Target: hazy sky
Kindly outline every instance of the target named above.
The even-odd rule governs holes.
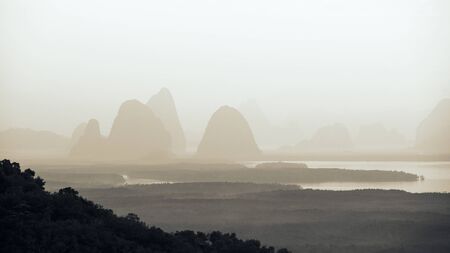
[[[127,99],[138,99],[144,103],[162,87],[168,87],[174,95],[183,126],[189,132],[202,133],[209,117],[220,105],[226,104],[238,107],[242,102],[255,98],[270,120],[278,126],[296,121],[306,136],[322,124],[341,122],[348,125],[353,131],[361,124],[381,122],[389,128],[396,128],[412,139],[418,123],[439,100],[450,95],[450,1],[411,0],[279,1],[244,0],[132,1],[0,0],[0,129],[12,127],[25,127],[50,130],[69,135],[77,124],[90,118],[98,118],[103,134],[107,134],[120,104]]]

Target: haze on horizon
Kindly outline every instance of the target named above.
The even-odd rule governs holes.
[[[102,134],[107,135],[121,103],[130,99],[137,99],[144,103],[164,86],[173,94],[182,126],[188,139],[200,139],[211,115],[222,105],[230,105],[237,108],[249,101],[255,101],[273,125],[287,128],[293,126],[298,133],[294,143],[311,136],[318,128],[328,124],[343,123],[355,134],[361,125],[380,122],[388,129],[396,129],[410,140],[414,140],[417,126],[440,100],[450,96],[450,3],[444,0],[384,1],[363,2],[355,0],[339,1],[284,1],[275,5],[272,1],[169,1],[157,2],[135,1],[110,1],[107,6],[94,1],[5,1],[0,2],[0,119],[0,130],[15,127],[49,130],[69,136],[77,125],[91,118],[99,120]]]

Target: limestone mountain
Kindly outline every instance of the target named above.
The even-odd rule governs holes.
[[[31,156],[31,157],[35,156],[50,155],[50,156],[57,155],[66,155],[70,144],[70,139],[66,137],[50,131],[41,131],[24,128],[12,128],[1,132],[0,133],[0,155],[5,156]]]
[[[223,106],[214,113],[209,121],[202,139],[198,147],[197,153],[199,157],[214,159],[246,159],[253,158],[259,155],[260,151],[255,141],[253,134],[247,121],[238,110],[227,106]]]
[[[446,98],[448,99],[441,100],[438,104],[428,116],[425,120],[422,121],[417,130],[416,144],[416,148],[424,152],[431,153],[450,154],[450,99]]]
[[[165,128],[171,136],[171,142],[172,150],[176,153],[181,153],[185,152],[186,146],[186,141],[185,137],[179,118],[173,97],[168,89],[163,88],[158,93],[151,97],[147,104],[151,109],[156,116],[161,120]]]
[[[101,135],[98,121],[95,119],[91,119],[86,125],[83,134],[79,138],[77,142],[72,148],[70,154],[71,157],[82,158],[99,159],[103,156],[105,149],[105,138]]]
[[[298,140],[301,136],[297,122],[292,121],[275,124],[272,124],[268,118],[265,113],[256,100],[252,99],[253,100],[248,100],[240,104],[239,110],[248,122],[252,130],[255,137],[256,142],[260,148],[273,149],[281,146],[288,145],[294,145],[293,140]]]
[[[309,150],[314,151],[335,151],[352,149],[353,145],[348,129],[344,125],[340,124],[333,124],[335,125],[330,125],[319,128],[312,138],[309,140],[301,142],[297,145],[297,148]]]
[[[368,149],[374,149],[397,148],[406,147],[407,143],[405,137],[396,131],[394,130],[390,130],[386,129],[383,125],[379,123],[364,125],[360,127],[359,133],[355,140],[355,142],[359,148]]]
[[[268,146],[273,145],[275,137],[279,137],[274,134],[273,128],[270,122],[260,107],[258,103],[254,100],[251,100],[244,102],[239,106],[239,110],[248,122],[253,132],[256,141],[259,146]]]
[[[169,153],[171,149],[171,139],[170,135],[159,118],[155,115],[149,107],[136,100],[129,100],[122,104],[116,117],[113,123],[111,131],[107,141],[108,147],[108,154],[111,159],[143,159],[151,157],[158,158]]]
[[[87,124],[86,122],[81,122],[73,131],[71,137],[71,142],[70,147],[73,147],[76,143],[77,145],[78,141],[82,135],[83,135],[86,128]]]

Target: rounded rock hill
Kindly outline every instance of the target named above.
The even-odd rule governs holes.
[[[214,113],[209,121],[203,137],[198,147],[197,154],[200,158],[217,159],[228,159],[232,160],[241,159],[249,159],[257,157],[261,153],[255,141],[253,134],[247,121],[238,110],[228,106],[223,106]]]
[[[171,139],[169,133],[164,127],[161,121],[152,111],[148,106],[136,100],[130,100],[123,103],[120,108],[117,116],[114,121],[108,140],[108,153],[111,158],[118,159],[139,159],[152,157],[155,158],[160,158],[161,155],[165,156],[170,152],[171,144]]]

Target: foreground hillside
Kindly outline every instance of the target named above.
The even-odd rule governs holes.
[[[450,194],[438,193],[429,193],[415,194],[394,190],[321,191],[315,190],[303,190],[277,185],[233,183],[179,183],[175,184],[147,185],[120,187],[109,189],[84,189],[82,194],[120,213],[135,212],[144,220],[170,231],[185,229],[208,231],[217,230],[237,233],[244,238],[258,238],[264,244],[287,247],[294,252],[339,253],[363,252],[367,253],[392,252],[433,253],[440,252],[450,253]]]
[[[230,253],[235,252],[274,253],[274,248],[261,246],[259,241],[253,240],[244,241],[236,238],[235,234],[224,234],[217,232],[206,234],[200,232],[184,231],[172,233],[167,233],[157,227],[149,227],[134,214],[129,214],[124,217],[118,217],[113,212],[79,196],[77,191],[71,188],[64,188],[55,193],[50,193],[44,190],[44,181],[35,175],[34,171],[28,169],[22,172],[18,163],[11,163],[7,160],[2,160],[0,166],[0,252],[143,252],[217,252]],[[288,252],[283,249],[277,252]]]

